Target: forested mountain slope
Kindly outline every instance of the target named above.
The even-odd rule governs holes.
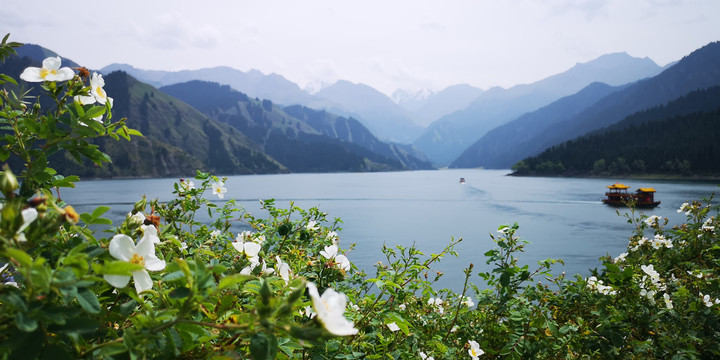
[[[654,107],[660,106],[694,91],[720,85],[720,42],[714,42],[695,51],[684,58],[655,77],[639,81],[604,97],[586,109],[569,119],[552,124],[523,143],[512,147],[517,159],[536,155],[550,147],[616,123],[634,113]],[[473,161],[477,162],[481,161],[480,154],[467,154],[468,157],[474,157]],[[469,160],[462,163],[467,167],[472,166],[473,162]]]
[[[604,175],[655,174],[693,176],[720,176],[720,92],[720,85],[709,89],[695,91],[665,105],[636,113],[609,127],[553,147],[534,157],[527,158],[512,167],[518,175]]]
[[[379,141],[359,122],[322,111],[317,111],[299,106],[294,106],[284,109],[267,100],[252,99],[242,93],[220,84],[201,81],[192,81],[185,83],[172,85],[161,88],[161,90],[186,101],[212,118],[232,126],[245,134],[261,147],[261,149],[295,172],[369,171],[429,168],[429,164],[424,164],[422,160],[408,154],[400,154],[387,150],[390,146]]]
[[[96,167],[90,164],[78,164],[64,153],[51,157],[52,166],[63,173],[77,174],[86,177],[150,177],[189,176],[194,174],[196,169],[223,174],[274,173],[288,171],[285,167],[262,152],[257,145],[240,132],[227,125],[216,122],[179,100],[166,95],[149,85],[140,82],[123,72],[116,72],[105,76],[105,91],[114,99],[113,119],[127,118],[127,125],[142,132],[145,136],[133,138],[132,142],[103,139],[96,139],[96,144],[114,160],[102,167]],[[0,72],[17,78],[20,72],[27,66],[39,66],[45,57],[55,53],[34,45],[25,45],[19,49],[18,56],[12,56],[0,65]],[[19,86],[32,90],[31,95],[38,95],[39,85],[21,82]],[[67,61],[63,65],[75,64]]]

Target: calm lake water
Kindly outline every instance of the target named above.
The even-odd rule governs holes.
[[[454,237],[464,239],[457,247],[458,257],[446,257],[435,269],[446,273],[440,285],[460,289],[463,279],[462,269],[474,262],[476,274],[480,269],[489,269],[483,254],[495,246],[488,234],[495,233],[500,224],[520,223],[519,236],[531,242],[520,257],[522,263],[533,266],[539,259],[562,258],[566,265],[556,265],[555,272],[588,275],[589,269],[599,266],[598,258],[607,254],[614,256],[624,252],[633,229],[624,218],[617,215],[616,209],[600,203],[607,186],[618,181],[631,186],[631,191],[640,187],[653,187],[657,190],[656,199],[662,201],[661,206],[643,212],[668,217],[673,224],[683,221],[685,215],[675,212],[684,201],[703,199],[718,189],[715,183],[646,180],[509,177],[506,170],[450,170],[376,173],[310,174],[233,176],[228,178],[226,199],[233,198],[256,216],[263,216],[258,200],[274,198],[278,206],[287,207],[291,200],[303,208],[317,206],[332,219],[339,216],[343,221],[343,229],[340,233],[341,246],[346,248],[353,242],[357,246],[348,256],[358,267],[374,275],[373,264],[382,259],[381,245],[415,245],[426,254],[437,253]],[[121,220],[143,194],[166,201],[172,198],[172,185],[177,179],[138,179],[134,180],[103,180],[78,182],[76,189],[62,190],[62,198],[81,212],[89,212],[100,204],[113,207],[108,217]],[[461,176],[467,180],[465,184],[458,183]],[[475,283],[479,285],[480,278],[475,277]]]

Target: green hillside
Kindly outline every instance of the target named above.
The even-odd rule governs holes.
[[[100,139],[95,141],[101,150],[109,155],[114,162],[100,167],[89,164],[79,164],[67,154],[57,153],[50,158],[50,165],[61,173],[79,175],[83,177],[159,177],[186,176],[194,174],[196,169],[222,174],[277,173],[288,171],[285,167],[265,154],[249,139],[239,131],[225,124],[214,121],[185,103],[161,92],[149,85],[140,82],[123,72],[116,72],[105,76],[105,91],[114,99],[113,114],[114,119],[127,118],[127,125],[142,132],[145,137],[134,137],[131,142]],[[39,66],[42,60],[29,57],[34,55],[43,56],[46,52],[38,50],[43,48],[33,46],[18,53],[25,56],[13,56],[0,65],[0,72],[16,78],[26,66]],[[29,84],[21,82],[20,86],[26,89],[32,89],[30,95],[36,95],[40,87],[36,84]]]
[[[144,133],[144,137],[135,139],[129,143],[105,141],[100,144],[113,159],[113,164],[104,169],[86,169],[87,175],[96,176],[175,176],[191,174],[197,169],[226,174],[274,173],[284,171],[284,167],[260,151],[255,144],[240,132],[226,125],[212,120],[188,105],[136,80],[123,72],[116,72],[106,76],[106,91],[115,98],[113,115],[128,118],[127,125]]]
[[[265,152],[294,172],[383,171],[412,169],[430,165],[402,150],[392,151],[393,145],[381,142],[358,121],[341,117],[324,111],[319,111],[300,106],[280,107],[267,100],[254,99],[225,85],[202,81],[189,82],[162,87],[160,90],[186,102],[215,120],[229,125],[245,134]]]

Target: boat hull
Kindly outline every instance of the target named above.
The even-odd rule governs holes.
[[[602,199],[603,203],[610,206],[620,207],[624,207],[628,206],[628,203],[632,203],[633,199],[628,198],[626,199],[622,199],[618,200],[612,199]],[[640,208],[653,208],[659,206],[661,202],[659,201],[654,201],[652,202],[638,202],[634,204],[635,207]]]

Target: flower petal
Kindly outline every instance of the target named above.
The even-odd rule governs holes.
[[[154,225],[143,225],[142,224],[141,229],[143,231],[143,235],[141,239],[141,240],[147,238],[153,243],[156,244],[161,242],[157,234],[157,230]]]
[[[48,70],[57,70],[60,68],[61,62],[61,58],[58,56],[54,57],[49,57],[43,60],[43,68],[44,68]]]
[[[139,270],[133,272],[133,278],[135,287],[138,294],[142,293],[144,291],[152,289],[152,285],[153,283],[151,278],[149,274],[146,270]]]
[[[338,263],[339,268],[340,268],[346,271],[350,270],[350,266],[351,266],[348,258],[344,255],[337,255],[335,258],[335,262]]]
[[[321,297],[322,301],[327,305],[327,307],[343,314],[345,310],[347,302],[347,297],[343,294],[338,292],[331,288],[327,288],[324,292]]]
[[[44,80],[42,76],[41,75],[42,69],[37,67],[28,67],[20,74],[20,78],[25,81],[28,82],[43,82]]]
[[[327,309],[324,305],[320,296],[317,288],[315,284],[309,281],[306,285],[308,292],[310,296],[316,313],[322,312],[324,315],[327,311]]]
[[[154,253],[144,257],[146,269],[150,271],[159,271],[163,270],[166,266],[166,262],[156,257]]]
[[[28,208],[23,210],[22,210],[21,214],[23,218],[23,223],[19,229],[18,228],[18,233],[24,231],[30,223],[32,223],[38,217],[38,213],[36,209],[34,208]]]
[[[74,101],[78,102],[83,105],[87,105],[94,104],[96,101],[94,97],[93,96],[89,96],[77,95],[73,98],[75,100]]]
[[[155,252],[155,246],[152,237],[143,236],[138,240],[137,247],[136,251],[138,255],[142,256],[145,258],[149,256],[154,256]]]
[[[119,260],[126,261],[130,261],[133,255],[137,253],[136,247],[133,240],[128,236],[124,234],[117,234],[110,240],[109,250],[110,254],[115,258]]]
[[[338,247],[335,245],[332,245],[324,247],[324,251],[320,251],[320,254],[327,259],[331,259],[335,257],[336,256],[338,251]]]
[[[339,336],[347,336],[354,335],[358,333],[358,329],[354,328],[354,324],[342,316],[334,316],[331,318],[320,319],[326,329],[332,334]]]
[[[120,275],[104,275],[104,279],[112,286],[117,288],[121,288],[125,287],[128,283],[131,277],[130,276]]]
[[[68,67],[63,67],[58,70],[53,74],[48,74],[46,78],[46,80],[51,81],[66,81],[72,79],[75,75],[74,71]]]
[[[249,257],[257,257],[261,249],[261,248],[260,244],[253,242],[245,242],[243,246],[244,250],[244,253]]]
[[[244,250],[243,242],[232,242],[232,245],[238,252],[243,253],[244,253],[243,248]]]

